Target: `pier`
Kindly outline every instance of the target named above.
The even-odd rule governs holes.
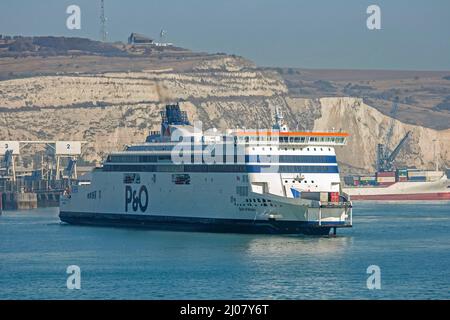
[[[77,165],[78,158],[81,154],[81,147],[84,142],[78,141],[0,141],[0,213],[4,210],[26,210],[45,207],[54,207],[59,206],[60,195],[73,183],[77,181],[78,174],[90,171],[93,167],[81,167],[80,171]],[[29,154],[24,155],[23,149],[28,149]]]

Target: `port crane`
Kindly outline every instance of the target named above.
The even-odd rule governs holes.
[[[398,98],[396,98],[391,109],[390,114],[391,118],[386,136],[384,140],[386,144],[378,144],[377,149],[377,171],[379,172],[392,171],[394,168],[394,162],[400,151],[410,136],[412,131],[408,131],[406,134],[392,151],[387,147],[387,143],[392,140],[393,133],[395,121],[395,116],[398,110]]]
[[[15,178],[15,171],[14,160],[13,151],[11,150],[7,150],[4,155],[3,163],[4,167],[5,168],[0,168],[5,170],[6,175],[9,175],[10,169],[12,172],[11,176],[14,182]]]

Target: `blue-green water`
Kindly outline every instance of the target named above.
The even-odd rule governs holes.
[[[186,233],[73,226],[60,224],[57,209],[41,209],[32,211],[4,212],[0,219],[0,299],[355,299],[450,299],[450,203],[437,204],[356,204],[354,211],[354,229],[340,230],[337,238],[285,236]],[[369,290],[366,285],[367,275],[366,270],[369,265],[378,265],[381,269],[381,290]],[[81,290],[68,290],[66,268],[70,265],[78,265],[81,269]]]

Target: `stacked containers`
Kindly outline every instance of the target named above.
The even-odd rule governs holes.
[[[426,173],[425,171],[413,170],[409,170],[408,173],[408,181],[415,182],[426,182],[427,180]]]
[[[344,183],[347,185],[351,186],[355,186],[359,185],[359,177],[355,176],[345,176],[344,179]]]
[[[394,172],[377,172],[377,183],[381,185],[388,185],[392,184],[396,182],[396,173]]]
[[[373,186],[377,184],[377,178],[374,176],[361,176],[359,180],[361,185],[371,185]]]
[[[408,170],[406,169],[399,169],[397,172],[397,181],[400,182],[407,182],[408,178]]]

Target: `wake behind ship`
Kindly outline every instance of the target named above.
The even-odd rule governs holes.
[[[228,130],[226,134],[221,134],[214,130],[207,132],[200,131],[188,121],[186,113],[176,105],[167,105],[165,111],[161,112],[162,120],[160,132],[153,132],[144,143],[125,147],[124,151],[110,154],[102,166],[94,169],[89,182],[74,185],[61,197],[60,210],[60,220],[73,224],[134,227],[169,230],[219,232],[326,235],[338,228],[352,227],[352,204],[348,196],[342,192],[338,166],[334,147],[346,145],[348,134],[341,132],[291,132],[283,122],[283,116],[278,109],[273,130]]]

